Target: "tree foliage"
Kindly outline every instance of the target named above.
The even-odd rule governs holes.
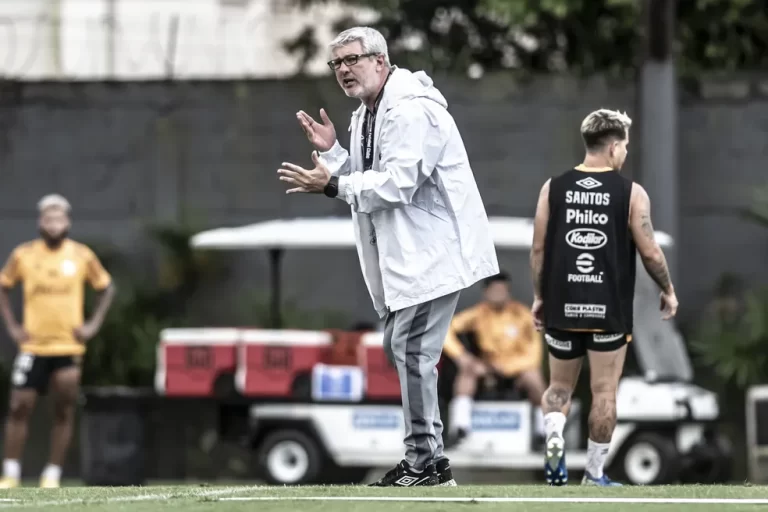
[[[640,59],[645,24],[643,6],[647,0],[341,0],[351,6],[371,8],[381,15],[375,25],[390,41],[393,58],[404,65],[433,70],[464,72],[472,65],[480,65],[485,70],[511,69],[539,73],[566,71],[582,75],[605,73],[617,75],[632,73]],[[765,69],[768,65],[768,7],[764,0],[687,0],[677,2],[675,26],[676,54],[681,70],[688,74],[712,70]],[[358,23],[353,19],[342,19],[336,28],[341,29]],[[293,0],[304,6],[329,0]]]
[[[768,287],[746,287],[742,281],[733,276],[726,275],[722,278],[716,291],[714,299],[705,313],[705,319],[692,340],[692,347],[703,365],[712,369],[724,384],[735,386],[741,393],[749,386],[764,383],[768,370]],[[741,216],[757,225],[768,228],[768,185],[755,190],[752,204],[740,211]]]

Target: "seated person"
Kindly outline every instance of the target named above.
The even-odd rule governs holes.
[[[503,272],[484,281],[484,301],[455,315],[453,319],[442,351],[454,361],[457,367],[457,373],[454,384],[454,395],[450,405],[450,421],[449,444],[456,444],[470,433],[472,406],[477,387],[479,378],[490,378],[495,380],[514,379],[515,387],[524,389],[535,410],[534,434],[544,436],[543,417],[540,406],[541,398],[546,386],[541,370],[543,351],[542,340],[534,325],[534,320],[529,307],[511,299],[509,291],[509,277]],[[473,334],[480,356],[475,356],[463,345],[458,336],[463,334]]]

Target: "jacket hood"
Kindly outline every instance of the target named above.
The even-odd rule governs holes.
[[[440,91],[435,87],[431,78],[423,71],[414,72],[393,66],[393,71],[385,87],[382,102],[387,110],[391,109],[404,101],[410,100],[416,98],[425,98],[435,102],[444,108],[447,108],[447,101]]]

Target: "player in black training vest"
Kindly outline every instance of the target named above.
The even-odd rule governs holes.
[[[547,181],[542,188],[537,205],[531,260],[535,297],[533,307],[537,328],[544,331],[549,352],[550,384],[542,399],[546,436],[545,477],[549,485],[566,485],[567,479],[563,431],[572,395],[585,355],[589,357],[592,403],[589,418],[589,434],[587,464],[582,485],[618,486],[602,472],[616,421],[616,393],[632,331],[636,251],[640,255],[646,269],[661,289],[661,307],[664,320],[675,316],[678,304],[664,255],[655,239],[650,214],[650,199],[642,187],[619,174],[626,158],[631,119],[620,112],[601,109],[588,115],[580,127],[586,150],[586,157],[581,165]]]

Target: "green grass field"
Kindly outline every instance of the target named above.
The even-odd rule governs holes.
[[[73,510],[88,512],[144,512],[166,510],[190,512],[238,511],[279,512],[299,511],[304,512],[328,511],[339,512],[394,512],[398,511],[443,512],[471,511],[475,512],[526,511],[587,512],[601,511],[656,512],[727,512],[768,510],[768,486],[698,486],[630,487],[607,489],[583,488],[576,484],[561,489],[539,485],[505,486],[467,486],[451,488],[372,489],[362,486],[286,487],[181,485],[183,486],[127,488],[68,487],[48,491],[31,487],[0,491],[0,508],[48,511]]]

